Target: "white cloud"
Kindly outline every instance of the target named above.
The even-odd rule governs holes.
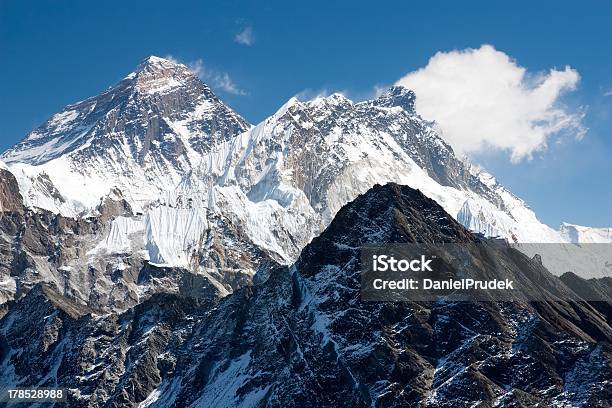
[[[611,96],[612,96],[612,89],[610,89],[604,92],[604,96],[608,97]]]
[[[236,43],[244,45],[249,46],[253,45],[255,42],[255,38],[253,30],[251,26],[246,26],[243,30],[238,33],[234,36],[234,40]]]
[[[303,101],[308,101],[316,99],[322,97],[326,97],[332,94],[327,88],[315,89],[310,88],[306,88],[296,94],[295,96],[298,100]]]
[[[212,88],[219,89],[228,93],[236,95],[246,95],[246,92],[238,87],[233,81],[227,72],[220,72],[206,67],[202,59],[199,59],[195,61],[187,64],[189,68],[205,82],[209,84]]]
[[[483,45],[479,48],[437,53],[429,61],[426,67],[407,74],[396,83],[416,91],[416,109],[423,117],[436,121],[444,138],[460,153],[475,153],[493,149],[511,152],[512,161],[517,162],[525,158],[531,158],[535,151],[545,149],[550,138],[563,132],[572,131],[579,140],[586,131],[581,122],[584,114],[581,110],[574,112],[559,104],[559,97],[565,92],[575,90],[580,78],[578,72],[570,67],[560,70],[552,69],[546,73],[532,74],[506,54],[489,45]]]
[[[207,67],[202,59],[198,59],[194,61],[185,63],[186,66],[203,81],[215,90],[219,90],[236,95],[246,95],[247,93],[236,85],[227,72],[220,72],[214,69]],[[170,55],[165,58],[176,62],[180,62],[177,59]]]

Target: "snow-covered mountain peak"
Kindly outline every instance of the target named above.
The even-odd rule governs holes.
[[[390,88],[384,92],[376,99],[372,101],[373,105],[384,107],[400,107],[409,113],[413,114],[415,113],[414,106],[416,97],[413,91],[400,85],[398,85]]]
[[[197,79],[197,77],[186,65],[170,60],[154,56],[150,56],[137,66],[137,68],[125,78],[132,82],[137,90],[141,92],[150,94],[167,92],[176,87],[184,86]],[[209,88],[207,93],[213,94]]]
[[[266,120],[268,121],[272,121],[279,118],[283,116],[291,109],[295,107],[299,107],[302,106],[302,102],[295,96],[293,96],[278,109],[271,117]]]
[[[330,116],[338,116],[343,112],[350,110],[354,106],[354,102],[349,99],[344,95],[340,93],[334,93],[328,96],[320,96],[304,103],[303,105],[308,113],[306,115],[316,122],[322,121]]]
[[[66,107],[28,135],[25,139],[6,151],[1,157],[16,172],[22,175],[19,180],[30,205],[73,215],[77,208],[84,209],[99,201],[101,195],[117,186],[133,204],[140,201],[144,203],[156,198],[158,193],[172,188],[213,148],[250,128],[247,122],[219,99],[212,90],[184,65],[157,57],[149,57],[124,79],[101,94]],[[50,202],[48,192],[56,189],[62,193]],[[44,185],[46,192],[37,187]],[[64,208],[71,202],[70,209]]]
[[[21,162],[36,165],[42,164],[61,156],[93,147],[111,147],[113,140],[123,145],[114,144],[116,148],[136,158],[142,159],[155,145],[166,145],[168,150],[179,155],[190,147],[200,152],[206,148],[206,139],[223,140],[249,128],[249,124],[227,106],[186,66],[167,59],[152,56],[143,61],[131,74],[101,94],[66,107],[32,132],[23,140],[4,153],[1,157],[8,163]],[[185,136],[194,142],[194,146],[176,146],[175,141],[181,138]],[[126,136],[119,142],[121,132]]]
[[[136,72],[148,69],[161,69],[173,67],[187,67],[183,64],[179,63],[174,60],[166,58],[159,57],[154,55],[151,55],[143,60],[143,62],[136,67]]]
[[[352,101],[343,94],[338,92],[336,92],[326,96],[320,96],[313,99],[307,102],[307,105],[312,106],[320,107],[327,106],[343,106],[352,105],[354,101]]]
[[[324,228],[342,206],[377,183],[390,181],[418,188],[439,203],[460,222],[474,231],[491,236],[501,236],[513,242],[567,242],[558,232],[541,223],[525,203],[500,185],[490,174],[456,156],[452,149],[437,133],[432,123],[420,117],[414,110],[415,93],[408,89],[399,86],[390,88],[376,99],[354,103],[339,93],[302,102],[293,97],[273,115],[248,132],[239,136],[224,155],[225,169],[216,170],[217,159],[209,161],[199,173],[202,179],[209,175],[220,174],[220,179],[207,181],[207,185],[239,186],[245,203],[251,200],[259,206],[266,202],[272,206],[272,212],[280,211],[276,218],[305,214],[306,225],[318,230]],[[305,220],[294,220],[285,225],[299,226]],[[295,253],[293,248],[285,248],[285,254]]]

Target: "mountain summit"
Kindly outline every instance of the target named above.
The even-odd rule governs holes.
[[[409,112],[414,113],[415,111],[414,107],[415,105],[416,96],[414,92],[402,86],[394,86],[381,94],[374,102],[377,106],[388,107],[398,106]]]
[[[152,56],[143,61],[135,70],[118,83],[99,95],[66,107],[1,156],[7,164],[16,166],[26,177],[33,201],[32,205],[58,211],[67,206],[55,200],[51,208],[43,203],[35,185],[41,185],[41,175],[67,196],[63,199],[68,202],[71,189],[66,184],[84,186],[74,198],[80,203],[63,211],[70,213],[95,204],[106,192],[116,187],[126,194],[133,194],[135,201],[152,199],[160,192],[175,184],[215,145],[222,141],[229,140],[250,127],[248,123],[220,100],[211,89],[184,65],[165,59]]]
[[[158,152],[165,158],[173,161],[182,154],[188,155],[186,151],[190,148],[200,153],[209,147],[211,140],[227,139],[248,128],[247,122],[229,108],[193,73],[184,65],[165,59],[152,56],[143,61],[135,70],[118,83],[101,94],[69,106],[32,132],[22,141],[1,155],[6,163],[22,162],[37,165],[45,163],[67,154],[78,152],[79,161],[85,159],[94,150],[101,154],[123,153],[142,163],[150,152]]]

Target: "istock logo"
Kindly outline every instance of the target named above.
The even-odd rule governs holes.
[[[433,271],[429,265],[432,261],[432,259],[427,259],[425,255],[421,255],[420,259],[413,259],[409,260],[405,259],[396,259],[395,257],[386,255],[373,255],[373,271],[378,272],[392,271],[393,272],[402,272],[411,271],[416,272]]]

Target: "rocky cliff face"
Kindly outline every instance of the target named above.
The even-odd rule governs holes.
[[[409,188],[391,184],[375,187],[340,210],[328,228],[308,245],[292,267],[268,267],[263,282],[238,290],[222,299],[210,294],[181,293],[156,295],[121,314],[96,315],[43,286],[35,286],[0,322],[3,382],[71,387],[69,406],[432,406],[600,406],[609,400],[611,319],[585,302],[496,303],[490,302],[362,303],[359,288],[359,246],[379,242],[452,242],[469,243],[482,240],[465,229],[432,200]],[[524,268],[541,268],[538,263],[521,256]],[[538,275],[528,269],[523,269],[526,277]]]
[[[8,170],[4,168],[0,168],[0,212],[5,213],[23,213],[25,210],[23,203],[23,198],[20,193],[18,184],[13,174]]]

